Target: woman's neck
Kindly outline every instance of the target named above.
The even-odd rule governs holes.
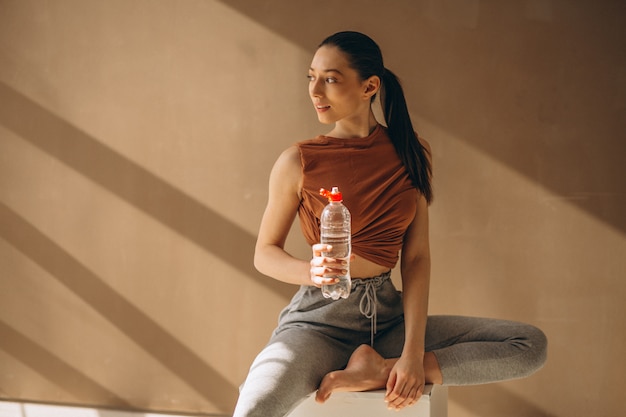
[[[346,139],[357,138],[363,138],[369,136],[374,130],[378,124],[378,123],[371,110],[367,118],[357,119],[346,119],[336,122],[335,126],[327,136]]]

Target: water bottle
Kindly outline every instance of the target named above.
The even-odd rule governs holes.
[[[320,238],[322,244],[332,245],[332,249],[327,252],[322,252],[322,256],[346,261],[346,274],[334,273],[324,276],[338,279],[337,283],[330,285],[323,285],[321,289],[324,297],[336,300],[340,298],[348,298],[351,290],[351,281],[349,269],[349,263],[351,251],[351,216],[349,211],[342,203],[342,195],[337,186],[332,188],[330,192],[322,188],[319,194],[328,198],[329,203],[323,210],[320,221],[321,225]]]

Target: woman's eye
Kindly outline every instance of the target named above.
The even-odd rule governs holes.
[[[337,79],[332,77],[326,77],[328,78],[324,78],[324,81],[329,84],[332,84],[337,82]],[[313,75],[307,75],[307,79],[311,82],[315,81],[316,79],[317,78]]]

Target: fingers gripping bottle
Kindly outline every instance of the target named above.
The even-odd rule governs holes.
[[[323,210],[320,221],[320,238],[322,244],[332,245],[332,249],[327,252],[321,252],[324,257],[332,258],[346,261],[345,274],[339,273],[333,273],[325,276],[337,278],[338,282],[331,285],[323,285],[321,290],[324,297],[336,300],[340,298],[349,298],[351,287],[351,281],[349,269],[349,263],[351,251],[351,216],[349,210],[342,204],[342,195],[337,186],[332,188],[330,192],[322,188],[319,194],[328,198],[329,203]]]

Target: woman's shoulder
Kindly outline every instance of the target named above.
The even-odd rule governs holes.
[[[303,160],[303,155],[308,153],[313,149],[320,149],[320,146],[327,145],[327,141],[324,140],[324,136],[320,135],[318,137],[297,141],[283,151],[275,162],[274,170],[279,170],[286,174],[294,174],[300,176],[302,172]]]
[[[300,150],[298,144],[294,144],[283,150],[278,159],[278,161],[285,163],[291,164],[300,162]]]
[[[297,176],[301,173],[301,160],[299,147],[296,145],[292,145],[284,150],[279,156],[276,161],[274,165],[273,171],[281,176],[288,176],[292,177]]]

